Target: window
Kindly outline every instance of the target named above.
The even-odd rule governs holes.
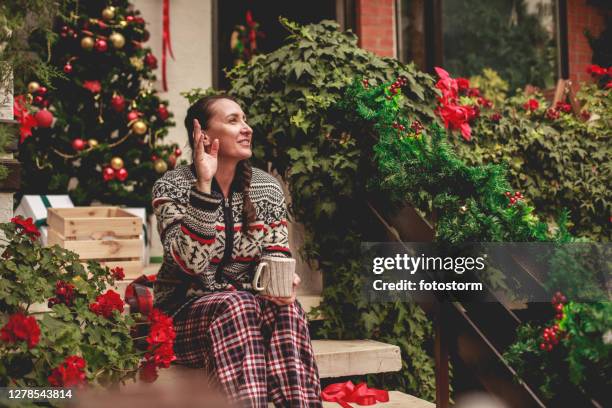
[[[511,89],[523,88],[527,83],[542,88],[552,88],[559,75],[558,28],[558,0],[399,0],[398,4],[400,45],[400,55],[403,61],[415,61],[420,67],[431,71],[434,65],[440,64],[454,76],[467,77],[478,74],[486,67],[494,69],[509,83]]]

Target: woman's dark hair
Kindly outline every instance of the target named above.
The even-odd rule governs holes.
[[[187,130],[189,143],[193,156],[194,148],[194,142],[193,133],[194,127],[193,123],[194,119],[198,120],[202,129],[207,129],[210,120],[214,113],[212,107],[218,100],[227,99],[239,103],[236,99],[228,95],[221,94],[202,97],[189,107],[184,123]],[[233,183],[237,191],[243,193],[243,209],[242,213],[243,219],[243,230],[249,232],[248,226],[256,220],[256,211],[248,193],[251,184],[252,168],[248,160],[243,160],[237,163],[236,171]]]

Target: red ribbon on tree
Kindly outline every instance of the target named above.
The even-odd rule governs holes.
[[[167,83],[167,75],[166,71],[167,57],[167,52],[169,52],[173,60],[174,58],[171,42],[170,31],[170,0],[163,0],[163,26],[162,49],[162,78],[163,90],[166,91],[168,90]]]
[[[368,387],[366,383],[360,383],[356,386],[350,381],[343,383],[336,383],[328,385],[322,392],[322,400],[330,402],[336,402],[345,408],[353,408],[348,402],[352,402],[361,405],[373,405],[379,402],[388,402],[389,398],[388,391]]]

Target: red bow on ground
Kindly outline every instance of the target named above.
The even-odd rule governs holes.
[[[350,380],[345,383],[337,383],[328,385],[322,392],[322,397],[324,401],[332,402],[336,402],[345,408],[353,408],[348,402],[352,402],[361,405],[373,405],[379,402],[388,402],[389,398],[388,391],[368,387],[366,383],[359,383],[358,385],[354,385]]]

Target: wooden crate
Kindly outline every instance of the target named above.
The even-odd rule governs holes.
[[[142,222],[141,218],[117,207],[76,207],[72,208],[49,208],[47,216],[48,232],[48,245],[57,244],[62,247],[75,252],[84,260],[94,260],[111,268],[118,266],[124,267],[126,278],[139,276],[143,269],[143,251]]]

